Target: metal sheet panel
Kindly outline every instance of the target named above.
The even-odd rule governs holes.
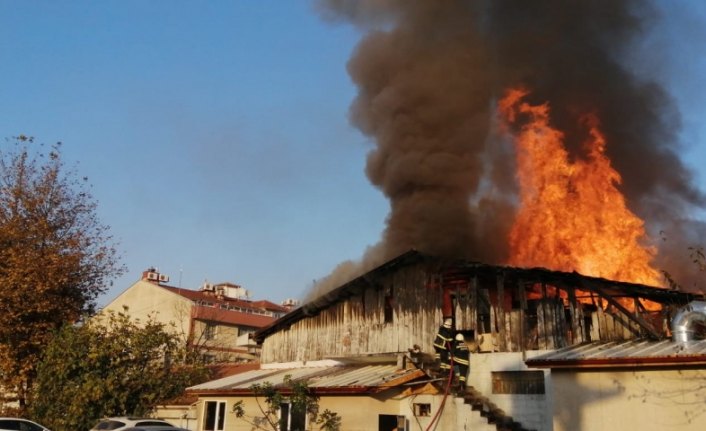
[[[249,371],[187,388],[192,391],[227,390],[248,389],[255,384],[263,384],[267,382],[276,387],[283,385],[286,375],[294,381],[304,381],[312,388],[343,388],[347,387],[372,388],[388,386],[390,382],[418,373],[418,370],[399,370],[396,365],[369,365],[365,366],[339,366],[305,367],[281,369],[262,369]]]
[[[567,347],[534,357],[528,363],[536,362],[598,360],[621,359],[678,358],[694,358],[703,357],[706,361],[706,340],[695,341],[685,344],[676,343],[670,340],[654,341],[637,340],[626,342],[597,342]]]

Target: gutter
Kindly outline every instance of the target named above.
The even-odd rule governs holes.
[[[693,366],[706,366],[706,355],[694,355],[692,356],[658,357],[632,358],[614,358],[592,359],[545,360],[529,360],[524,363],[529,367],[534,368],[565,369],[594,368],[624,368],[647,367],[672,367],[677,366],[682,367],[686,365]]]

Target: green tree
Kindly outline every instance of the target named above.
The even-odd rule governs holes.
[[[262,384],[255,384],[250,387],[255,397],[259,410],[258,414],[250,415],[246,414],[243,401],[236,402],[233,407],[236,417],[250,424],[253,430],[271,430],[276,431],[284,428],[282,421],[287,421],[286,417],[279,414],[284,403],[288,404],[293,416],[307,415],[311,424],[319,425],[319,430],[326,431],[339,431],[341,424],[341,418],[338,414],[327,409],[322,412],[319,411],[319,399],[308,386],[305,382],[294,381],[288,374],[284,379],[282,387],[276,387],[269,382]],[[259,399],[263,398],[264,405]]]
[[[31,400],[27,397],[36,376],[36,366],[53,332],[67,322],[76,322],[81,316],[94,310],[96,297],[105,291],[107,280],[122,273],[123,267],[118,264],[117,254],[107,227],[98,222],[96,204],[89,192],[86,178],[78,179],[75,170],[66,168],[61,159],[61,143],[46,148],[33,142],[32,138],[20,136],[5,142],[6,146],[0,148],[0,310],[0,386],[18,397],[21,412]]]
[[[31,409],[31,416],[56,431],[88,429],[99,419],[106,416],[135,415],[144,416],[156,405],[181,394],[187,386],[205,381],[209,376],[207,368],[197,361],[197,355],[185,349],[184,344],[173,330],[151,319],[146,322],[133,321],[125,314],[109,314],[104,321],[92,320],[84,325],[67,325],[59,331],[48,346],[43,360],[39,366],[35,390],[37,395]]]

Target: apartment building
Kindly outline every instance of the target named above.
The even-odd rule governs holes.
[[[169,277],[154,268],[150,268],[143,272],[141,279],[125,290],[102,309],[101,313],[126,313],[133,319],[144,321],[151,319],[171,327],[183,340],[200,349],[205,358],[212,362],[242,362],[256,359],[259,355],[259,347],[250,338],[250,334],[270,324],[293,308],[295,301],[286,301],[284,306],[265,300],[252,300],[248,291],[241,286],[230,282],[212,284],[206,282],[197,290],[169,286]]]

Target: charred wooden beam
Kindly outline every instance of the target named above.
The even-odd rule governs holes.
[[[496,275],[497,297],[497,302],[496,306],[497,310],[496,314],[499,336],[499,348],[501,352],[507,351],[506,326],[506,321],[504,302],[504,273],[499,273]]]
[[[571,335],[572,335],[571,340],[572,343],[577,343],[582,341],[583,339],[580,333],[581,327],[580,323],[577,317],[578,316],[577,311],[578,306],[577,302],[574,288],[569,288],[567,294],[568,292],[569,303]]]
[[[547,310],[546,303],[548,299],[547,296],[547,287],[545,283],[541,283],[541,289],[542,295],[537,312],[538,318],[538,348],[541,350],[550,349],[554,349],[553,340],[547,336],[549,333],[547,325]]]
[[[631,312],[611,296],[605,293],[603,289],[595,284],[588,281],[583,278],[579,278],[579,282],[581,287],[596,293],[614,307],[622,312],[624,315],[644,329],[650,337],[656,340],[662,338],[658,332],[653,328],[651,324],[638,315],[636,315]]]
[[[520,279],[518,282],[518,289],[520,308],[520,319],[519,338],[520,350],[523,354],[526,352],[527,334],[527,326],[525,321],[526,317],[527,304],[525,288],[524,282]]]

